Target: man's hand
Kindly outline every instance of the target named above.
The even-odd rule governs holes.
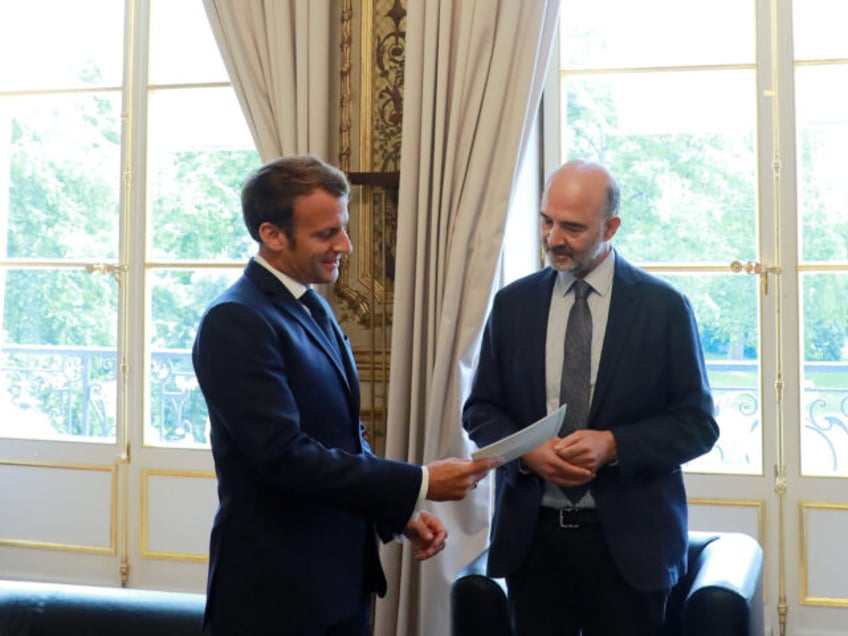
[[[596,471],[591,468],[565,459],[556,453],[556,447],[565,440],[555,437],[522,456],[522,460],[525,466],[544,479],[562,487],[569,487],[582,485],[594,479]]]
[[[417,519],[409,522],[403,533],[414,546],[414,558],[419,561],[428,559],[444,549],[447,532],[438,518],[430,513],[422,511]]]
[[[504,463],[501,458],[490,458],[475,460],[451,458],[433,462],[427,466],[429,473],[429,485],[426,499],[434,501],[460,500],[465,497],[470,489],[476,488],[478,482],[492,469]]]
[[[595,473],[603,466],[615,460],[617,456],[616,442],[611,432],[607,430],[580,429],[570,434],[554,445],[554,450],[559,457],[569,463],[583,467]]]

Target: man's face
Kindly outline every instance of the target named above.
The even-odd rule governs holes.
[[[351,253],[353,248],[345,229],[349,218],[347,198],[338,198],[320,189],[295,199],[293,221],[293,241],[284,235],[281,241],[282,249],[279,251],[275,266],[299,282],[306,284],[332,283],[338,278],[341,255]]]
[[[609,251],[608,243],[620,225],[619,217],[605,217],[607,179],[603,173],[571,170],[566,169],[553,178],[542,202],[540,227],[542,242],[552,267],[558,270],[569,271],[579,277],[583,277],[600,263]]]

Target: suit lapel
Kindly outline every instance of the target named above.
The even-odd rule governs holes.
[[[638,282],[633,268],[616,253],[615,271],[613,281],[608,318],[590,412],[589,420],[594,422],[600,405],[604,403],[604,395],[608,389],[635,320],[640,314],[638,309],[641,299],[637,292]]]
[[[546,387],[546,371],[547,325],[549,318],[552,293],[557,274],[555,270],[549,268],[543,271],[537,280],[537,286],[529,296],[530,302],[524,307],[520,307],[522,323],[528,325],[541,325],[541,328],[533,328],[522,330],[526,337],[525,345],[534,363],[530,366],[530,376],[527,383],[530,403],[533,413],[537,414],[537,418],[545,415],[547,410]]]
[[[303,326],[315,343],[331,360],[349,393],[353,393],[355,384],[350,374],[350,369],[346,368],[350,362],[343,362],[340,356],[350,356],[347,346],[343,345],[344,337],[336,321],[332,319],[334,331],[340,340],[339,347],[333,346],[324,333],[302,304],[292,295],[284,285],[262,266],[251,260],[247,266],[246,275],[254,281],[268,296],[271,303],[285,315]],[[356,391],[358,400],[358,385]]]
[[[356,363],[348,339],[341,330],[339,326],[334,319],[333,324],[342,357],[343,357],[344,367],[346,373],[347,383],[352,399],[353,411],[358,421],[359,415],[360,404],[359,383],[358,374],[356,368]]]

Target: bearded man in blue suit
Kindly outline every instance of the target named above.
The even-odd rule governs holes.
[[[212,450],[218,482],[219,505],[212,530],[204,633],[219,636],[365,636],[370,633],[371,593],[385,594],[387,584],[378,558],[377,536],[386,541],[403,534],[414,543],[417,559],[427,559],[442,550],[447,532],[436,517],[418,509],[425,500],[453,500],[462,498],[498,461],[445,459],[423,467],[374,457],[362,433],[358,379],[352,352],[327,303],[310,288],[312,284],[331,283],[337,279],[340,257],[353,249],[347,233],[349,184],[344,174],[313,156],[299,156],[273,160],[249,177],[242,190],[242,210],[247,229],[258,245],[258,254],[249,262],[242,277],[211,304],[201,320],[193,351],[194,368],[209,411]]]
[[[498,469],[488,574],[506,578],[516,632],[521,636],[649,636],[661,629],[668,593],[686,569],[687,503],[680,465],[708,451],[719,436],[695,319],[687,298],[666,283],[627,263],[609,244],[620,225],[618,183],[604,166],[577,159],[561,166],[547,182],[541,206],[541,238],[551,266],[509,285],[497,294],[486,326],[472,389],[463,409],[463,426],[479,446],[490,444],[557,410],[567,394],[566,420],[572,407],[580,414],[559,436]],[[576,381],[564,360],[575,353],[584,350],[585,388],[573,393]],[[569,338],[571,308],[579,302],[585,307],[580,329],[582,344]]]

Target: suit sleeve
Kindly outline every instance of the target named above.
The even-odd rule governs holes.
[[[625,419],[602,424],[611,429],[616,439],[619,463],[618,468],[623,478],[669,472],[678,469],[680,465],[709,451],[718,437],[718,428],[713,416],[713,404],[695,317],[687,299],[680,293],[665,295],[665,311],[658,310],[652,313],[652,336],[634,333],[630,344],[638,353],[630,358],[623,359],[620,365],[629,375],[630,395],[619,395]]]
[[[324,355],[314,347],[296,348],[290,343],[281,343],[279,332],[261,313],[243,303],[224,303],[213,307],[204,317],[196,340],[193,358],[196,374],[213,420],[213,448],[216,452],[216,465],[226,472],[228,463],[244,462],[283,497],[315,502],[363,515],[385,530],[398,533],[404,528],[413,511],[422,477],[420,466],[380,458],[367,451],[345,450],[323,443],[303,430],[298,399],[305,405],[303,393],[307,392],[311,418],[331,435],[344,433],[350,436],[359,436],[359,421],[352,421],[339,381],[313,373],[309,356]],[[297,399],[292,385],[295,375],[299,379]]]
[[[515,388],[506,386],[503,365],[510,363],[507,359],[510,354],[502,348],[506,344],[502,339],[503,327],[501,323],[500,297],[496,295],[496,300],[485,327],[476,368],[470,393],[463,407],[462,418],[462,426],[479,448],[495,442],[517,431],[520,427],[516,422],[507,398]],[[509,478],[514,478],[517,474],[519,462],[510,462],[497,469]]]
[[[494,442],[514,432],[515,426],[508,415],[502,402],[506,392],[502,382],[502,378],[497,340],[495,311],[493,310],[488,319],[484,331],[478,361],[469,396],[464,404],[462,418],[463,426],[473,441],[481,447]]]

